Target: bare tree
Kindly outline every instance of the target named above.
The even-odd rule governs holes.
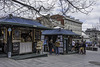
[[[92,0],[0,0],[0,12],[2,16],[5,15],[11,14],[11,13],[18,16],[26,17],[31,18],[39,16],[43,16],[45,14],[52,14],[53,12],[57,12],[61,14],[66,16],[68,12],[80,12],[86,14],[87,14],[92,10],[91,6],[95,4],[94,0],[90,1]]]

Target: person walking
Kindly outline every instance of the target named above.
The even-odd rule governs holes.
[[[75,51],[75,41],[73,39],[72,44],[72,49],[71,50],[72,52]]]
[[[83,44],[84,52],[83,54],[86,54],[86,42],[84,40]]]
[[[79,53],[80,45],[79,40],[77,40],[77,42],[75,44],[75,50],[78,54]]]
[[[84,53],[83,42],[84,41],[81,41],[79,50],[79,54],[83,54]]]
[[[52,39],[51,39],[48,44],[49,46],[49,53],[52,54],[53,43]]]
[[[59,50],[60,44],[59,37],[55,43],[56,51],[56,55],[59,55]]]

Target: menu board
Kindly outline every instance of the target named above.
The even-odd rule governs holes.
[[[13,45],[13,54],[19,54],[19,48],[20,42],[14,42]]]

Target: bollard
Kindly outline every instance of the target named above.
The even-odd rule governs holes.
[[[11,58],[11,52],[8,52],[8,58]]]

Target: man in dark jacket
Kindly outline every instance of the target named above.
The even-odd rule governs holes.
[[[49,53],[52,54],[53,43],[52,39],[51,39],[48,44],[49,46]]]
[[[77,42],[75,44],[75,49],[77,52],[78,54],[79,52],[80,44],[78,39]]]
[[[84,54],[86,54],[86,42],[85,41],[83,42]]]

